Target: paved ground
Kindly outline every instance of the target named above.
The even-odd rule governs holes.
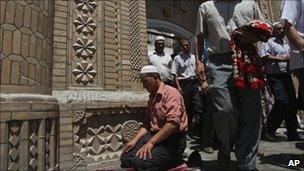
[[[280,142],[271,142],[261,141],[259,151],[263,155],[259,155],[257,159],[256,166],[257,170],[262,171],[276,171],[283,170],[281,171],[304,170],[304,142],[293,142],[287,141],[284,135],[284,129],[280,129],[278,135],[282,141]],[[204,152],[200,151],[202,159],[201,165],[198,167],[193,167],[192,170],[217,170],[221,171],[226,170],[236,170],[236,160],[233,152],[231,155],[233,161],[230,168],[220,168],[216,160],[217,156],[218,149],[212,154],[208,154]],[[297,167],[288,167],[289,160],[300,160],[301,164]],[[188,147],[191,147],[186,149],[186,153],[190,154],[193,150],[191,148],[195,147],[195,143],[188,142]]]
[[[304,142],[293,142],[287,141],[284,135],[284,129],[279,129],[278,132],[279,132],[278,136],[283,140],[279,142],[272,142],[260,141],[260,147],[259,152],[263,155],[259,155],[257,159],[256,166],[257,170],[262,171],[291,171],[300,170],[304,171]],[[197,171],[201,170],[204,171],[210,171],[208,170],[217,171],[236,170],[236,160],[233,152],[231,155],[232,161],[230,167],[221,168],[218,164],[216,158],[217,160],[217,154],[218,150],[215,150],[213,154],[208,154],[204,152],[199,151],[202,160],[196,165],[191,166],[190,170]],[[197,148],[197,144],[193,140],[192,142],[188,141],[187,149],[184,151],[189,155]],[[101,168],[98,170],[115,170],[119,165],[119,161],[115,161],[112,163],[108,163],[107,166]],[[289,160],[299,160],[300,162],[299,167],[288,167]],[[188,159],[186,156],[185,158],[186,162]],[[304,133],[302,129],[302,134]]]

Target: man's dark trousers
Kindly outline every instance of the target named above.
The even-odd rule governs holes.
[[[298,136],[297,135],[297,119],[296,115],[297,111],[297,104],[295,92],[293,84],[292,79],[289,73],[284,73],[280,74],[271,74],[267,75],[267,79],[270,87],[275,98],[275,103],[268,117],[267,122],[267,129],[269,134],[275,134],[276,131],[280,126],[284,118],[286,124],[287,134],[289,138]]]
[[[174,133],[161,142],[155,145],[151,152],[152,158],[140,159],[139,157],[135,156],[138,150],[144,145],[152,138],[153,134],[150,131],[142,137],[137,143],[134,148],[129,151],[128,153],[122,154],[120,159],[121,161],[121,167],[126,168],[134,168],[139,171],[155,171],[166,170],[181,164],[182,160],[182,155],[186,147],[186,142],[185,133]]]

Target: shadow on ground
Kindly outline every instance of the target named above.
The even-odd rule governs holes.
[[[286,153],[284,154],[276,154],[264,156],[259,159],[260,160],[260,164],[268,164],[278,166],[283,168],[281,169],[287,168],[285,169],[300,170],[304,168],[304,162],[303,164],[304,158],[304,154],[292,154]],[[288,166],[290,160],[296,161],[294,160],[300,160],[300,165],[296,167]],[[302,144],[303,146],[303,143]]]

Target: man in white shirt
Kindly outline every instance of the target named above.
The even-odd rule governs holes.
[[[196,129],[201,139],[201,134],[203,118],[202,114],[203,114],[202,104],[200,96],[198,79],[197,81],[195,70],[195,56],[190,53],[190,43],[186,40],[181,40],[181,53],[174,58],[172,66],[172,71],[177,89],[180,91],[183,96],[188,117],[188,122],[190,133],[194,133]],[[194,124],[193,122],[194,119]]]
[[[284,26],[284,31],[290,42],[291,49],[290,68],[295,74],[297,77],[299,81],[299,85],[298,96],[299,107],[303,109],[304,107],[304,101],[303,103],[304,95],[304,1],[302,0],[285,0],[283,1],[282,2],[282,14],[281,18],[283,22]]]
[[[290,47],[287,43],[284,38],[285,36],[282,25],[279,23],[275,23],[273,26],[273,36],[275,37],[269,39],[268,42],[261,45],[260,52],[261,59],[265,62],[266,66],[267,76],[267,81],[271,89],[275,99],[275,103],[267,119],[267,134],[264,136],[276,140],[275,134],[284,119],[286,124],[287,134],[288,140],[293,141],[302,141],[304,140],[302,136],[298,134],[297,129],[297,115],[296,117],[297,110],[296,101],[296,97],[291,75],[288,70],[288,64],[290,57]]]
[[[284,26],[284,31],[289,40],[299,51],[300,54],[301,52],[303,59],[304,57],[304,1],[298,0],[283,0],[282,3],[282,11],[281,22]]]
[[[170,55],[164,52],[165,44],[165,38],[162,36],[157,36],[154,44],[155,48],[155,52],[152,54],[148,56],[149,64],[155,66],[159,72],[162,80],[165,84],[173,86],[172,75],[171,71],[172,59]]]

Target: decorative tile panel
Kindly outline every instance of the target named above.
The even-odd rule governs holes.
[[[30,143],[30,148],[29,153],[30,151],[29,158],[29,163],[30,169],[37,169],[38,149],[38,142],[37,138],[38,134],[39,121],[37,120],[33,120],[32,122],[31,120],[29,132],[30,138],[29,145]]]
[[[13,121],[9,123],[9,153],[8,151],[9,157],[8,166],[8,170],[16,170],[18,169],[19,161],[19,151],[20,131],[21,123],[18,121]]]
[[[76,50],[76,54],[78,57],[82,57],[85,61],[88,57],[91,59],[92,59],[94,54],[96,50],[96,48],[95,48],[93,40],[89,39],[86,37],[81,37],[83,38],[78,38],[76,42],[73,47],[74,47],[75,52]]]
[[[107,160],[118,159],[125,142],[131,138],[138,131],[140,124],[137,120],[124,120],[127,119],[123,117],[125,112],[138,112],[138,115],[133,115],[133,119],[138,118],[140,112],[135,109],[128,110],[121,108],[123,109],[117,109],[103,110],[98,112],[86,111],[84,117],[86,120],[86,122],[74,122],[73,128],[74,136],[74,164],[78,164],[78,167],[84,166],[88,166],[92,164],[105,163]],[[112,110],[115,114],[107,114],[108,112],[111,113]]]
[[[94,22],[92,17],[88,17],[85,13],[84,15],[78,15],[75,21],[74,20],[74,24],[76,27],[76,31],[79,33],[84,33],[82,34],[87,35],[89,34],[93,35],[94,31],[96,28],[97,27],[95,23]]]
[[[96,51],[96,47],[94,45],[95,30],[97,27],[94,22],[95,10],[98,4],[93,0],[74,0],[76,6],[74,6],[75,10],[73,10],[72,17],[74,25],[73,30],[74,28],[76,32],[73,33],[73,42],[74,40],[73,46],[75,55],[83,61],[80,61],[73,56],[72,58],[73,64],[73,68],[72,73],[74,74],[76,83],[86,86],[89,83],[93,83],[97,74],[97,73],[94,69],[96,59],[94,57]]]
[[[80,11],[84,12],[85,14],[89,12],[92,13],[93,13],[95,9],[97,6],[96,2],[93,1],[95,0],[75,0],[76,6],[76,8]]]
[[[74,74],[76,78],[76,82],[78,83],[82,83],[83,85],[87,85],[89,83],[93,83],[95,77],[97,73],[94,69],[93,66],[93,64],[88,63],[88,62],[84,60],[80,63],[76,63],[76,67],[73,71],[73,75]]]

